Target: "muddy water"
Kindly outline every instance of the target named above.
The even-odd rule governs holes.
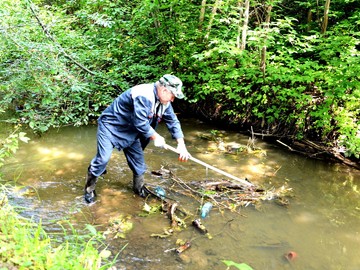
[[[11,159],[3,169],[4,179],[9,183],[16,183],[18,188],[10,194],[11,202],[21,207],[22,214],[44,224],[49,232],[63,231],[59,220],[67,219],[80,230],[89,223],[97,226],[98,230],[105,230],[111,219],[126,215],[133,224],[133,228],[124,239],[108,239],[109,248],[115,253],[121,251],[116,266],[120,269],[227,269],[223,260],[249,264],[253,269],[337,269],[360,270],[360,172],[347,167],[309,159],[289,153],[274,145],[270,145],[257,138],[255,146],[264,150],[260,153],[245,153],[238,155],[231,155],[218,151],[211,151],[213,146],[210,142],[200,138],[218,128],[192,120],[183,121],[189,151],[197,158],[241,178],[247,178],[256,184],[279,187],[286,183],[295,192],[288,207],[281,206],[273,201],[267,201],[256,207],[251,205],[241,209],[240,213],[222,212],[215,208],[203,222],[214,237],[210,240],[202,235],[191,226],[165,239],[150,237],[152,233],[160,233],[170,225],[167,217],[160,213],[142,217],[144,200],[134,195],[131,190],[131,173],[121,152],[114,151],[107,173],[97,184],[98,201],[89,207],[83,202],[82,193],[85,172],[89,162],[95,153],[96,143],[96,127],[66,128],[51,131],[41,138],[34,138]],[[209,179],[222,179],[221,175],[205,169],[194,162],[180,163],[172,152],[155,148],[151,145],[145,150],[148,169],[146,176],[148,183],[169,189],[170,181],[150,174],[162,167],[173,170],[177,177],[185,181],[199,181]],[[199,203],[194,199],[169,193],[178,199],[184,208],[196,215]],[[223,131],[222,138],[225,143],[234,142],[247,145],[248,137],[232,132]],[[192,239],[192,247],[179,256],[173,251],[177,239]],[[285,260],[284,254],[295,251],[298,257],[292,261]],[[161,127],[160,132],[172,143],[165,129]]]

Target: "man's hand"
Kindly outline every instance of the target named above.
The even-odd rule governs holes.
[[[154,137],[154,145],[157,147],[164,148],[165,144],[166,144],[165,140],[161,135],[157,134]]]
[[[177,148],[178,149],[176,149],[179,155],[179,160],[182,161],[187,161],[191,156],[189,152],[187,150],[185,143],[181,142],[179,144],[178,142]]]

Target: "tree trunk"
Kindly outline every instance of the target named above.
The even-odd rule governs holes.
[[[245,50],[246,45],[247,33],[249,17],[249,12],[250,0],[245,0],[244,20],[242,31],[242,39],[240,48],[241,50]]]
[[[308,11],[307,22],[308,25],[307,28],[308,33],[311,29],[312,17],[313,16],[312,11],[310,8]]]
[[[266,64],[266,58],[267,48],[266,44],[268,32],[270,21],[270,16],[272,8],[272,4],[267,7],[267,13],[264,28],[265,33],[264,46],[262,47],[261,54],[261,59],[260,68],[263,74],[264,79],[265,78]]]
[[[206,0],[202,0],[201,8],[200,12],[199,21],[198,30],[201,31],[202,31],[202,28],[204,20],[205,14]]]
[[[243,9],[242,5],[242,1],[240,0],[238,2],[239,15],[238,30],[236,43],[236,47],[240,49],[241,45],[240,41],[241,37],[242,27],[243,29],[242,25],[242,21],[244,20],[242,20],[244,12]]]
[[[324,14],[323,21],[321,29],[321,33],[324,34],[326,33],[328,22],[328,16],[330,5],[330,0],[326,0],[324,10]]]
[[[213,7],[211,16],[207,29],[207,34],[205,35],[205,39],[208,39],[209,37],[212,25],[213,22],[216,14],[217,12],[218,7],[221,5],[222,0],[216,0],[216,1]]]

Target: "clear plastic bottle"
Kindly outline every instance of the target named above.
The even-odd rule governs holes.
[[[212,208],[212,206],[213,206],[211,202],[206,202],[201,209],[201,218],[203,218],[207,217]]]

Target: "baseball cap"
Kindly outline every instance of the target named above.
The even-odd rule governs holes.
[[[183,99],[184,97],[184,95],[182,91],[182,81],[177,77],[173,75],[168,74],[164,74],[160,79],[160,83],[166,87],[166,89],[167,89],[173,93],[175,97],[179,99]]]

